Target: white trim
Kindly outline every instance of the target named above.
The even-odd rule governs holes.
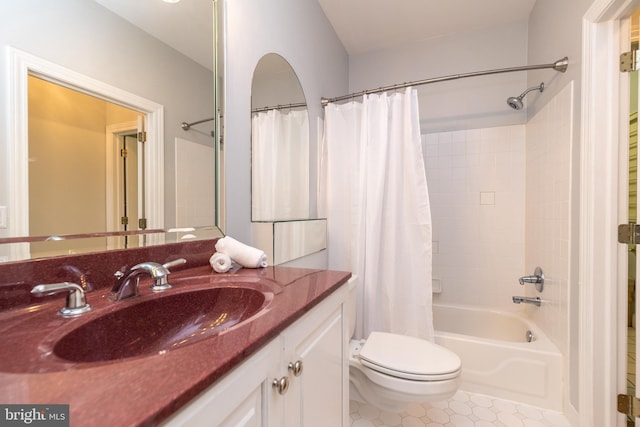
[[[28,199],[28,75],[33,75],[76,90],[146,114],[147,128],[147,143],[145,143],[145,157],[148,161],[145,176],[146,211],[149,217],[149,228],[164,228],[164,222],[164,107],[160,105],[131,93],[14,48],[7,46],[9,70],[9,107],[7,111],[8,119],[9,192],[8,201],[8,236],[29,236],[28,214],[29,210]]]
[[[27,77],[28,73],[28,66],[26,62],[22,61],[18,51],[8,47],[9,80],[8,135],[7,143],[8,147],[8,173],[9,189],[8,200],[9,205],[8,214],[8,236],[27,236],[29,232],[28,217],[28,149],[28,125],[27,120],[18,120],[19,117],[28,117],[27,103],[24,99],[28,97]]]
[[[146,164],[151,167],[145,167],[144,175],[145,187],[144,204],[145,202],[145,214],[147,218],[147,229],[164,229],[164,214],[165,210],[164,201],[165,195],[164,182],[164,110],[161,108],[153,114],[147,114],[145,123],[147,136],[147,140],[144,144],[144,156]]]
[[[612,320],[614,286],[598,286],[598,284],[617,284],[616,267],[617,263],[615,246],[614,223],[617,218],[617,126],[618,92],[612,90],[612,82],[617,82],[617,76],[611,75],[607,62],[610,58],[611,38],[615,32],[613,23],[608,22],[601,24],[590,22],[585,18],[583,25],[583,54],[581,176],[580,210],[582,217],[580,223],[581,244],[580,248],[579,274],[582,291],[580,299],[580,402],[581,426],[591,426],[616,425],[613,406],[615,387],[615,364],[611,364],[611,352],[616,348],[612,340],[616,335],[615,324]]]
[[[582,89],[580,173],[580,214],[579,289],[580,351],[579,410],[581,427],[624,425],[624,416],[617,413],[615,399],[617,387],[618,318],[617,314],[619,290],[617,228],[619,200],[619,153],[620,79],[618,67],[620,48],[620,19],[638,2],[627,0],[596,0],[583,16]]]
[[[630,80],[630,73],[618,73],[619,97],[619,111],[617,127],[619,131],[618,168],[618,205],[616,223],[620,224],[629,223],[629,157],[630,99],[631,95]],[[617,342],[617,353],[613,355],[616,359],[614,363],[617,367],[616,378],[616,394],[627,394],[627,360],[628,356],[627,325],[628,279],[629,275],[628,256],[628,245],[617,244],[617,256],[618,260],[617,271],[618,283],[615,316],[613,320],[616,324]],[[631,18],[624,15],[618,22],[619,35],[618,52],[628,51],[631,46]],[[626,426],[625,417],[618,415],[619,424]]]

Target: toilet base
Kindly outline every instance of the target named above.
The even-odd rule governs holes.
[[[402,400],[393,396],[393,393],[387,393],[380,387],[379,394],[370,388],[372,384],[367,384],[368,379],[360,372],[356,369],[350,367],[349,394],[349,399],[374,406],[379,409],[390,412],[397,413],[404,411],[406,407],[410,402]]]
[[[364,341],[360,340],[351,340],[349,352],[349,385],[350,399],[371,405],[383,410],[396,413],[404,411],[409,403],[421,403],[442,401],[451,398],[457,391],[461,382],[460,375],[447,380],[424,382],[419,382],[390,377],[384,374],[379,373],[361,365],[357,356]]]
[[[409,403],[421,403],[442,401],[449,399],[455,394],[459,387],[460,383],[460,377],[445,381],[439,381],[428,392],[417,394],[406,393],[400,392],[383,387],[371,381],[358,367],[350,366],[350,376],[349,383],[350,399],[369,404],[383,410],[391,412],[403,412]]]

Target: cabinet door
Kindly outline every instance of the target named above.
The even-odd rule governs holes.
[[[241,365],[201,394],[170,418],[164,425],[172,427],[180,426],[189,427],[262,427],[282,425],[282,411],[276,406],[282,403],[275,399],[271,384],[276,370],[281,364],[282,348],[277,338],[246,361]]]
[[[222,427],[259,427],[264,426],[264,417],[262,405],[262,387],[256,387],[247,398],[246,400],[239,405],[235,407],[231,414],[217,426]],[[215,424],[209,424],[212,426]]]
[[[290,384],[284,409],[285,427],[338,427],[343,425],[346,395],[343,385],[344,375],[348,375],[344,355],[343,324],[342,307],[320,305],[317,310],[311,312],[283,333],[285,349],[285,363],[290,366]],[[296,377],[296,363],[301,364],[301,370]]]

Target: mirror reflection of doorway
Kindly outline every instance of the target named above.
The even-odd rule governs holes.
[[[107,129],[115,124],[126,122],[136,123],[141,113],[33,76],[28,77],[29,174],[29,235],[40,236],[89,233],[99,231],[138,230],[138,184],[143,184],[138,178],[138,160],[127,162],[128,174],[127,199],[114,204],[122,205],[126,204],[129,211],[135,208],[135,220],[131,221],[126,229],[117,220],[116,225],[109,221],[109,205],[114,203],[110,198],[108,188],[112,179],[105,142],[107,138]],[[137,154],[137,145],[130,144],[134,149],[129,149],[129,153]],[[135,124],[130,132],[137,133]]]
[[[129,134],[122,137],[122,144],[120,152],[121,166],[119,169],[121,172],[121,191],[122,203],[121,220],[122,230],[138,230],[139,226],[138,203],[138,141],[137,134]]]

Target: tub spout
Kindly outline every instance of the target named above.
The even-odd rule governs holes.
[[[512,297],[513,303],[520,304],[520,303],[531,304],[535,305],[539,307],[541,304],[541,299],[538,297],[528,297],[518,296],[514,296]]]

